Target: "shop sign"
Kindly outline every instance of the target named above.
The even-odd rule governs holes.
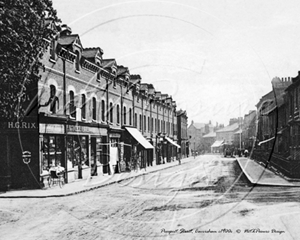
[[[64,132],[64,125],[56,124],[42,124],[38,125],[40,126],[40,133],[50,133],[63,134]]]
[[[90,127],[86,126],[76,125],[67,125],[67,133],[87,133],[101,135],[107,135],[107,129],[101,128]]]
[[[11,121],[7,122],[3,122],[0,124],[1,128],[6,129],[36,129],[38,128],[38,124],[35,122],[24,122],[26,121],[18,122]]]
[[[109,134],[110,138],[120,138],[121,136],[121,134],[117,133],[111,133]]]

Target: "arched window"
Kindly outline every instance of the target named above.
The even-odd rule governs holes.
[[[101,117],[102,121],[105,121],[105,102],[103,99],[101,102]]]
[[[55,40],[52,40],[50,44],[50,59],[55,60]]]
[[[150,132],[150,117],[148,115],[148,132]]]
[[[151,130],[149,131],[153,132],[154,131],[153,126],[154,128],[153,124],[154,125],[153,121],[154,121],[152,116],[151,121]]]
[[[126,125],[126,107],[124,107],[123,110],[124,111],[123,114],[123,124]]]
[[[69,105],[70,115],[72,118],[76,118],[76,110],[74,98],[74,92],[72,91],[69,92],[70,100]]]
[[[135,113],[134,120],[134,125],[137,129],[137,113]]]
[[[110,103],[110,110],[109,108],[110,116],[110,122],[113,123],[113,103]]]
[[[99,69],[97,73],[97,81],[101,81],[100,80],[101,72],[100,74],[101,70]],[[97,66],[101,67],[100,66],[100,63],[98,62],[97,61]]]
[[[144,114],[144,131],[146,131],[146,116]]]
[[[96,120],[97,106],[96,98],[94,96],[92,99],[92,119],[95,120]]]
[[[139,123],[140,121],[139,125],[139,129],[142,130],[142,126],[143,128],[142,123],[142,115],[140,113],[139,118]]]
[[[56,95],[56,87],[54,85],[50,85],[50,100],[49,98],[50,106],[50,110],[52,113],[56,113],[58,108],[58,97]]]
[[[75,51],[76,56],[75,63],[76,71],[80,71],[80,56],[79,51]]]
[[[129,125],[132,125],[132,110],[130,107],[129,112]]]
[[[86,98],[85,94],[82,94],[81,97],[81,117],[83,120],[86,119]]]
[[[119,125],[120,121],[120,108],[118,104],[117,106],[117,122]]]

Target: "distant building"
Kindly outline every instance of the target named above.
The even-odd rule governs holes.
[[[215,141],[216,139],[216,132],[211,132],[203,136],[204,151],[207,153],[208,153],[212,152],[211,147]]]
[[[195,123],[193,120],[188,128],[188,134],[190,141],[190,148],[192,152],[196,152],[200,153],[200,152],[204,151],[204,147],[203,136],[214,130],[214,128],[210,121],[208,124],[204,123]]]
[[[242,142],[245,149],[251,150],[253,147],[255,143],[256,135],[256,110],[252,110],[248,112],[250,113],[244,115],[244,121],[242,131]]]
[[[217,141],[224,140],[224,143],[227,144],[233,144],[234,142],[234,134],[238,131],[240,127],[238,123],[233,123],[235,124],[230,125],[216,131],[216,139]]]
[[[178,144],[179,144],[181,148],[179,150],[181,154],[181,157],[188,157],[189,155],[189,141],[187,129],[187,124],[188,126],[187,119],[188,119],[186,111],[184,111],[180,109],[176,114],[177,116],[177,132]]]

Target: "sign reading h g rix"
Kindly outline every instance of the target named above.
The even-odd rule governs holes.
[[[1,122],[0,125],[2,129],[32,129],[36,129],[38,128],[38,124],[37,122],[25,121],[8,121],[4,122]]]

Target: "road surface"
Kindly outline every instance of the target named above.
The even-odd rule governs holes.
[[[0,231],[2,240],[26,239],[30,240],[35,239],[140,239],[263,239],[300,239],[300,231],[298,225],[300,218],[300,188],[280,187],[262,187],[252,186],[241,172],[235,158],[224,158],[218,155],[203,155],[197,157],[194,161],[158,172],[152,173],[88,192],[68,197],[39,199],[0,199]]]

